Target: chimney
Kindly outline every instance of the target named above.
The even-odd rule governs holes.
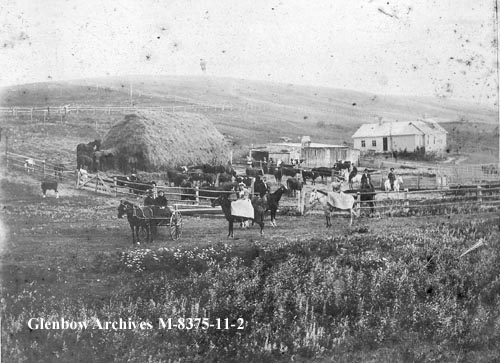
[[[303,148],[306,147],[310,147],[311,143],[311,139],[310,136],[303,136],[301,140],[301,143]]]

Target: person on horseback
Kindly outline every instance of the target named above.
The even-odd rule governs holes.
[[[394,183],[396,179],[395,173],[394,172],[394,168],[390,168],[390,171],[388,175],[388,179],[390,182],[391,191],[394,191]]]
[[[374,189],[373,185],[371,181],[371,177],[370,177],[368,169],[365,169],[361,178],[361,189],[368,189],[372,190]]]

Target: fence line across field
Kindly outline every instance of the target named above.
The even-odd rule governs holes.
[[[380,191],[374,192],[375,197],[382,195],[387,198],[375,200],[374,211],[386,211],[420,209],[432,207],[453,207],[461,205],[491,207],[500,205],[500,187],[484,188],[478,185],[458,189],[442,188],[431,190],[421,190],[411,191],[405,190],[398,192],[388,192]],[[21,170],[34,175],[52,178],[73,183],[77,174],[76,188],[101,192],[115,196],[132,196],[136,198],[145,190],[134,190],[130,185],[118,186],[118,181],[101,174],[88,174],[85,180],[80,180],[80,175],[74,170],[67,170],[63,172],[60,178],[56,173],[55,165],[43,162],[44,160],[36,157],[7,152],[7,164],[14,169]],[[235,191],[215,191],[211,189],[162,186],[151,185],[151,189],[156,193],[161,190],[168,196],[177,198],[171,202],[179,206],[190,207],[203,207],[202,200],[209,201],[217,198],[201,196],[200,192],[204,192],[221,194],[226,193],[231,194]],[[296,199],[297,209],[301,215],[307,209],[305,192],[298,192]],[[25,159],[32,159],[35,163],[32,169],[28,170],[25,165]],[[360,203],[360,210],[368,210],[372,208],[368,206],[366,201]],[[194,201],[182,200],[183,196],[194,197]],[[150,184],[131,182],[132,185],[150,186]],[[183,203],[176,203],[179,197]]]

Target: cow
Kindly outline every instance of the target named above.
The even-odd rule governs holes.
[[[58,182],[56,181],[42,181],[41,183],[41,187],[43,194],[43,199],[44,197],[45,199],[47,190],[54,190],[56,195],[56,199],[59,198],[58,187]]]

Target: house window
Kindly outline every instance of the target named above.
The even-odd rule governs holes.
[[[376,147],[376,140],[372,140],[372,146],[375,147]]]
[[[365,148],[366,146],[366,144],[365,140],[361,140],[361,147]]]

